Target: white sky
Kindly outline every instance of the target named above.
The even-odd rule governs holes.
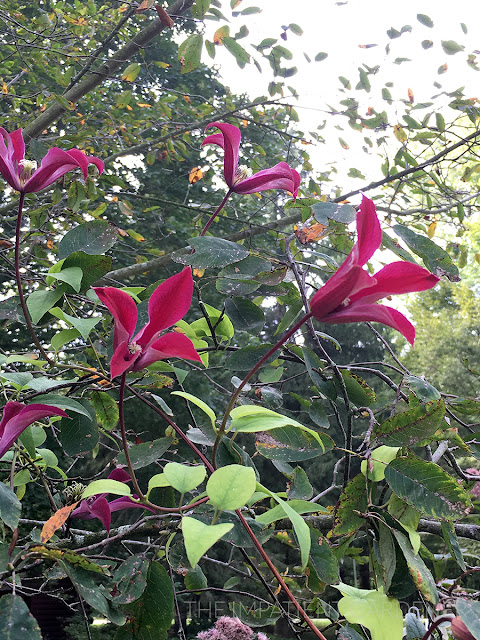
[[[375,153],[370,159],[362,151],[363,135],[352,130],[343,118],[333,118],[325,113],[327,104],[336,105],[352,91],[340,94],[339,74],[347,77],[354,88],[359,78],[358,67],[365,63],[371,67],[381,65],[380,71],[374,76],[369,76],[373,92],[354,92],[356,98],[363,98],[362,109],[374,104],[378,111],[387,110],[391,124],[402,121],[396,116],[395,103],[390,107],[378,97],[385,82],[392,81],[395,85],[389,89],[394,99],[408,99],[408,87],[414,92],[415,103],[430,101],[433,95],[465,86],[465,97],[480,96],[480,72],[472,70],[466,63],[467,55],[480,48],[480,5],[478,0],[405,0],[397,3],[390,0],[350,0],[340,6],[332,0],[243,0],[236,11],[255,5],[262,7],[262,13],[249,16],[239,16],[230,23],[231,35],[235,34],[243,23],[251,33],[239,42],[260,61],[262,56],[248,45],[257,44],[265,37],[277,37],[278,43],[293,51],[294,60],[285,62],[285,66],[298,66],[298,73],[284,82],[299,91],[299,100],[288,100],[295,104],[301,119],[300,126],[306,133],[313,130],[327,118],[330,124],[344,126],[344,132],[337,130],[319,132],[327,138],[328,144],[308,148],[315,170],[322,170],[333,160],[347,168],[355,166],[363,171],[369,180],[381,178],[378,158]],[[264,71],[262,75],[251,64],[241,71],[232,56],[221,47],[217,47],[215,60],[211,61],[204,53],[204,61],[208,64],[219,64],[225,83],[237,94],[247,93],[251,98],[267,94],[267,87],[272,78],[268,62],[263,62]],[[441,46],[441,40],[453,40],[465,46],[465,50],[455,55],[446,55]],[[282,27],[292,22],[301,26],[305,34],[299,38],[289,31],[287,43],[280,39]],[[392,40],[385,33],[391,26],[399,30],[407,24],[412,26],[412,31]],[[211,40],[215,30],[225,22],[207,22],[205,37]],[[426,28],[416,18],[418,13],[427,14],[434,22],[434,28]],[[459,114],[446,108],[443,114],[447,123]],[[347,179],[345,189],[359,187],[363,181]],[[345,138],[350,145],[350,151],[344,151],[338,142],[338,136]],[[313,61],[318,52],[328,52],[328,58],[320,63]],[[423,50],[421,40],[433,40],[433,48]],[[429,110],[413,111],[412,116],[421,119]],[[412,62],[393,64],[397,57],[411,58]],[[437,68],[448,63],[448,71],[440,76]],[[444,98],[434,103],[446,105],[451,99]],[[469,32],[465,35],[460,25],[466,23]],[[386,56],[385,47],[390,42],[391,53]],[[358,47],[367,44],[379,45],[368,49]],[[441,90],[432,86],[435,81],[442,85]],[[310,64],[305,60],[304,52],[312,59]],[[400,146],[392,137],[395,150]],[[364,133],[374,138],[373,131]]]

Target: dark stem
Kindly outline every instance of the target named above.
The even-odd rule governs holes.
[[[28,310],[23,292],[20,270],[20,243],[21,227],[25,195],[24,193],[20,193],[16,228],[14,261],[16,281],[18,293],[23,314],[29,331],[33,341],[39,350],[44,359],[52,366],[53,364],[36,335]]]
[[[432,635],[435,630],[441,623],[452,620],[451,616],[443,616],[439,618],[434,622],[432,624],[427,631],[423,637],[422,640],[428,640],[428,638]]]
[[[232,396],[228,405],[221,425],[219,429],[212,453],[212,460],[215,466],[216,455],[218,447],[225,430],[228,417],[233,409],[242,389],[268,359],[312,316],[311,311],[304,316],[272,347],[247,374],[236,389]]]
[[[304,621],[315,635],[321,640],[326,640],[325,636],[320,631],[314,624],[308,615],[301,606],[270,559],[247,522],[240,510],[236,510],[236,513],[245,529],[250,537],[255,547],[273,574],[283,590],[296,609],[299,615]]]
[[[127,466],[132,482],[135,491],[141,500],[144,501],[145,497],[139,486],[133,467],[129,453],[128,441],[126,435],[124,413],[124,400],[126,381],[126,371],[121,375],[118,405],[119,409],[119,422],[122,442]]]
[[[232,189],[229,189],[226,194],[219,206],[209,219],[206,224],[201,233],[200,236],[204,236],[212,223],[217,216],[223,208],[225,204],[230,196],[232,192]]]

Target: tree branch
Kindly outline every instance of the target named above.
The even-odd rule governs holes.
[[[69,101],[75,103],[95,88],[101,84],[134,56],[152,40],[166,27],[158,17],[116,53],[113,55],[112,59],[102,65],[95,71],[87,75],[77,84],[63,94],[64,98]],[[36,137],[58,119],[66,110],[60,103],[56,102],[38,116],[24,129],[23,134],[26,141]],[[193,0],[175,0],[168,9],[169,14],[181,15],[193,4]]]

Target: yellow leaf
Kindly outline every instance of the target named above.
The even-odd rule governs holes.
[[[66,506],[60,509],[52,516],[45,523],[42,529],[40,539],[42,543],[48,542],[54,534],[66,521],[72,512],[75,508],[79,502],[76,502],[71,505]]]
[[[204,275],[205,271],[205,269],[198,269],[194,268],[193,271],[193,275],[200,278]]]
[[[213,40],[213,42],[217,45],[222,45],[223,41],[223,38],[229,36],[230,32],[229,26],[226,25],[221,27],[214,33]]]
[[[407,141],[407,135],[401,125],[397,124],[398,125],[394,125],[394,135],[397,140],[403,144],[403,143]]]
[[[410,103],[413,104],[414,102],[414,94],[411,88],[408,88],[408,98]]]
[[[427,236],[431,239],[434,237],[437,225],[437,224],[436,220],[429,225],[427,232]]]
[[[151,108],[151,105],[147,103],[137,103],[138,106],[142,108]]]
[[[136,14],[142,13],[149,9],[153,6],[154,2],[154,0],[142,0],[142,1],[135,11]]]
[[[242,0],[237,0],[234,4],[232,8],[232,10],[233,10],[241,4]]]
[[[325,236],[327,227],[320,223],[316,223],[312,225],[304,225],[301,229],[295,224],[294,231],[295,235],[301,244],[305,244],[319,240]]]
[[[131,229],[127,229],[127,232],[130,237],[138,242],[143,242],[146,240],[145,239],[142,235]]]
[[[203,176],[203,174],[202,170],[198,167],[195,167],[191,169],[189,176],[189,182],[190,184],[194,184],[200,180]]]
[[[244,119],[241,122],[241,123],[243,127],[247,127],[248,123],[248,121]]]
[[[191,100],[189,96],[187,95],[183,95],[184,99],[187,104],[191,104]]]
[[[480,253],[476,253],[474,257],[476,262],[479,264],[480,264]]]
[[[2,93],[4,94],[8,94],[8,88],[6,82],[3,82],[2,89]]]
[[[163,62],[157,61],[159,62],[155,62],[156,65],[162,68],[167,68],[171,67],[171,64],[169,63]]]

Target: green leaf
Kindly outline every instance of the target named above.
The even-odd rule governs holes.
[[[417,20],[423,25],[431,29],[434,25],[434,23],[428,15],[422,14],[418,13],[420,14],[417,14]]]
[[[367,466],[372,460],[372,468],[369,468],[368,475],[368,479],[374,482],[379,482],[385,478],[385,471],[386,465],[396,458],[397,454],[401,447],[380,446],[372,451],[371,456],[368,461],[364,459],[361,464],[361,473],[366,477]]]
[[[438,518],[455,519],[468,513],[470,505],[470,498],[461,486],[450,476],[435,464],[417,459],[402,457],[394,460],[386,467],[385,477],[395,494],[428,517]]]
[[[66,283],[70,285],[77,293],[80,292],[83,275],[82,270],[78,267],[69,267],[54,273],[50,271],[47,278],[47,284],[49,277]]]
[[[378,520],[379,538],[378,543],[379,555],[378,559],[385,587],[388,592],[396,569],[396,553],[395,546],[392,534],[390,530],[386,525],[379,521]]]
[[[226,466],[216,470],[210,477],[207,483],[206,490],[210,500],[217,509],[226,510],[235,510],[244,506],[254,493],[256,488],[256,480],[255,473],[253,468],[234,464]]]
[[[5,594],[0,599],[0,636],[4,640],[18,640],[22,637],[22,640],[42,640],[42,636],[37,622],[30,612],[25,602],[22,597],[10,594]]]
[[[148,489],[147,498],[151,491],[155,488],[161,488],[171,486],[166,477],[164,472],[152,476],[148,483]]]
[[[295,35],[299,36],[303,35],[303,29],[298,25],[294,23],[291,23],[288,25],[290,29]]]
[[[243,69],[250,61],[250,56],[247,52],[234,38],[228,36],[224,36],[221,43],[225,46],[226,50],[234,56],[239,67]]]
[[[85,499],[89,497],[103,493],[108,493],[121,496],[126,496],[131,495],[131,491],[127,484],[111,479],[103,479],[99,480],[96,480],[92,482],[87,486],[82,495],[82,499]]]
[[[452,40],[442,40],[441,42],[444,52],[448,55],[454,55],[459,52],[464,51],[465,47]]]
[[[60,441],[67,455],[73,456],[93,450],[98,442],[98,431],[95,412],[91,404],[87,401],[82,399],[80,402],[89,414],[89,417],[83,414],[76,413],[71,419],[62,418],[60,422]]]
[[[132,464],[134,470],[146,467],[162,457],[162,455],[166,452],[173,442],[173,438],[169,437],[164,437],[152,441],[134,445],[129,448],[129,453]],[[125,453],[121,452],[118,457],[118,465],[126,465]]]
[[[297,539],[300,548],[302,569],[306,567],[308,562],[311,545],[310,529],[302,517],[286,502],[277,495],[258,483],[256,485],[257,490],[265,493],[275,500],[284,511],[286,516],[292,523]]]
[[[203,306],[204,310],[208,315],[212,329],[214,330],[215,335],[223,336],[227,339],[233,338],[234,332],[234,328],[228,316],[220,310],[218,310],[204,302]],[[198,338],[211,336],[211,329],[204,316],[190,325],[190,328]]]
[[[315,438],[320,445],[324,446],[318,433],[311,429],[306,427],[292,418],[277,413],[269,409],[255,405],[243,405],[233,409],[230,415],[232,420],[231,426],[235,431],[249,433],[263,432],[289,425],[300,429],[304,431]]]
[[[225,364],[226,368],[237,372],[242,371],[248,371],[253,368],[264,355],[269,351],[272,346],[271,344],[266,344],[259,346],[249,346],[235,351],[228,359]],[[276,354],[272,354],[271,358],[266,361],[263,366],[270,364],[276,358]]]
[[[275,606],[264,606],[256,608],[245,607],[241,602],[235,600],[228,603],[229,608],[233,616],[237,617],[245,624],[251,627],[263,627],[267,625],[272,625],[280,618],[281,614],[280,609]]]
[[[441,395],[438,390],[422,378],[410,375],[405,377],[404,381],[418,398],[423,402],[429,402],[441,399]]]
[[[183,74],[191,72],[199,66],[203,44],[203,36],[199,34],[192,34],[179,46],[178,53],[178,59],[181,65],[181,73]]]
[[[480,640],[480,602],[470,601],[458,598],[456,601],[457,612],[470,632],[474,636],[476,640]]]
[[[21,511],[21,504],[14,492],[2,482],[0,482],[0,518],[10,529],[15,530],[17,527],[19,522]]]
[[[320,580],[328,584],[333,584],[339,581],[339,566],[338,561],[331,548],[326,538],[314,529],[310,529],[311,539],[310,560]]]
[[[150,562],[141,556],[136,555],[132,555],[121,563],[118,567],[113,577],[115,592],[114,603],[120,605],[129,604],[139,599],[145,590],[147,583],[147,576],[150,566]]]
[[[117,228],[107,221],[101,220],[94,220],[80,225],[70,230],[61,240],[58,249],[59,258],[66,258],[76,252],[81,251],[90,255],[99,255],[105,253],[116,243],[118,236]]]
[[[326,514],[330,512],[322,506],[305,500],[292,499],[288,501],[288,505],[298,514],[313,513],[321,513]],[[255,518],[255,521],[260,523],[265,526],[267,526],[281,519],[285,518],[285,511],[281,505],[276,505],[275,507],[266,511]]]
[[[320,52],[316,54],[314,60],[317,61],[321,61],[325,60],[328,56],[328,53],[322,52]]]
[[[323,454],[330,450],[335,446],[333,441],[328,435],[324,434],[318,433],[316,437],[295,427],[288,426],[271,430],[267,433],[262,432],[257,434],[255,443],[257,451],[266,458],[281,462],[292,462],[301,461],[313,458]]]
[[[405,620],[406,640],[422,640],[424,636],[427,632],[427,630],[420,618],[418,618],[416,614],[408,612],[405,616]]]
[[[35,403],[45,404],[51,406],[55,406],[65,410],[74,412],[82,415],[90,419],[93,414],[91,408],[87,408],[80,402],[69,397],[55,394],[48,394],[37,396],[35,396]]]
[[[122,80],[129,82],[133,82],[137,77],[140,73],[141,67],[140,63],[132,63],[128,65],[122,73]]]
[[[445,414],[445,406],[444,402],[441,398],[440,400],[417,406],[402,413],[397,414],[388,419],[380,425],[374,428],[373,435],[375,439],[390,446],[395,446],[400,447],[409,446],[425,439],[434,434],[442,425]]]
[[[358,406],[372,406],[376,401],[376,394],[368,385],[364,379],[357,375],[347,370],[341,370],[341,374],[343,379],[348,396],[351,402]]]
[[[112,266],[112,257],[103,255],[89,255],[88,252],[81,251],[77,251],[67,257],[62,266],[65,269],[73,267],[77,267],[82,270],[83,276],[81,286],[81,291],[85,291],[93,284],[111,270]]]
[[[257,305],[248,299],[239,297],[235,297],[226,299],[225,304],[226,311],[237,330],[246,331],[253,334],[257,334],[263,327],[265,323],[265,316],[263,310]]]
[[[217,417],[213,410],[204,402],[200,399],[193,395],[182,391],[175,391],[170,395],[176,395],[182,397],[191,402],[201,409],[210,419],[213,428],[215,429],[215,424]]]
[[[374,591],[359,589],[341,583],[339,586],[334,585],[344,596],[338,603],[338,610],[350,623],[364,625],[371,633],[371,640],[403,640],[403,617],[398,600],[386,596],[382,588]]]
[[[362,474],[357,474],[347,485],[341,493],[335,514],[333,531],[335,535],[351,534],[364,524],[365,520],[354,512],[366,513],[367,505],[366,480]]]
[[[57,318],[66,322],[74,327],[82,336],[87,341],[88,336],[95,326],[100,322],[101,318],[78,318],[65,313],[59,307],[55,307],[49,310],[50,314]]]
[[[207,579],[204,573],[198,563],[194,568],[189,570],[184,579],[185,583],[185,588],[191,591],[195,591],[197,589],[205,589],[208,585]]]
[[[210,7],[210,0],[195,0],[195,6],[198,11],[200,19],[201,18],[206,14]]]
[[[332,220],[344,224],[348,224],[356,219],[356,211],[354,207],[350,205],[331,202],[318,202],[312,206],[313,214],[317,222],[324,225],[328,225],[328,220]]]
[[[435,605],[439,603],[439,598],[434,578],[419,555],[415,554],[410,543],[404,534],[397,530],[393,530],[394,535],[406,560],[410,574],[417,588],[428,601]]]
[[[445,541],[452,557],[456,560],[461,570],[464,572],[467,570],[466,566],[460,546],[458,540],[453,522],[449,521],[443,521],[442,524],[442,534]]]
[[[415,254],[422,258],[427,268],[437,276],[441,276],[445,275],[450,281],[456,282],[460,280],[458,273],[458,268],[453,263],[448,253],[427,237],[419,235],[407,227],[397,224],[392,227],[393,231],[401,238]]]
[[[47,290],[43,289],[32,292],[28,297],[26,303],[31,319],[34,324],[37,324],[42,318],[57,302],[64,295],[66,288],[61,286],[53,290]]]
[[[234,525],[230,523],[226,523],[214,525],[207,525],[191,517],[183,517],[181,525],[188,559],[192,567],[195,567],[201,558],[212,546],[232,529]]]
[[[242,245],[219,238],[209,237],[198,237],[190,239],[190,244],[195,251],[194,253],[186,255],[179,252],[173,254],[172,259],[176,262],[186,265],[190,265],[198,269],[203,269],[211,267],[224,267],[230,264],[238,262],[246,257],[249,252]]]
[[[90,396],[90,400],[95,411],[98,423],[106,430],[112,430],[117,426],[119,419],[119,412],[117,403],[108,393],[95,391]]]
[[[104,588],[95,582],[96,574],[74,565],[59,558],[58,562],[72,582],[79,595],[93,608],[115,624],[120,625],[124,624],[125,620],[125,616],[119,611],[114,608],[104,594]]]
[[[182,494],[192,491],[205,480],[206,472],[204,465],[189,466],[174,462],[168,462],[164,468],[164,475],[170,485]]]

